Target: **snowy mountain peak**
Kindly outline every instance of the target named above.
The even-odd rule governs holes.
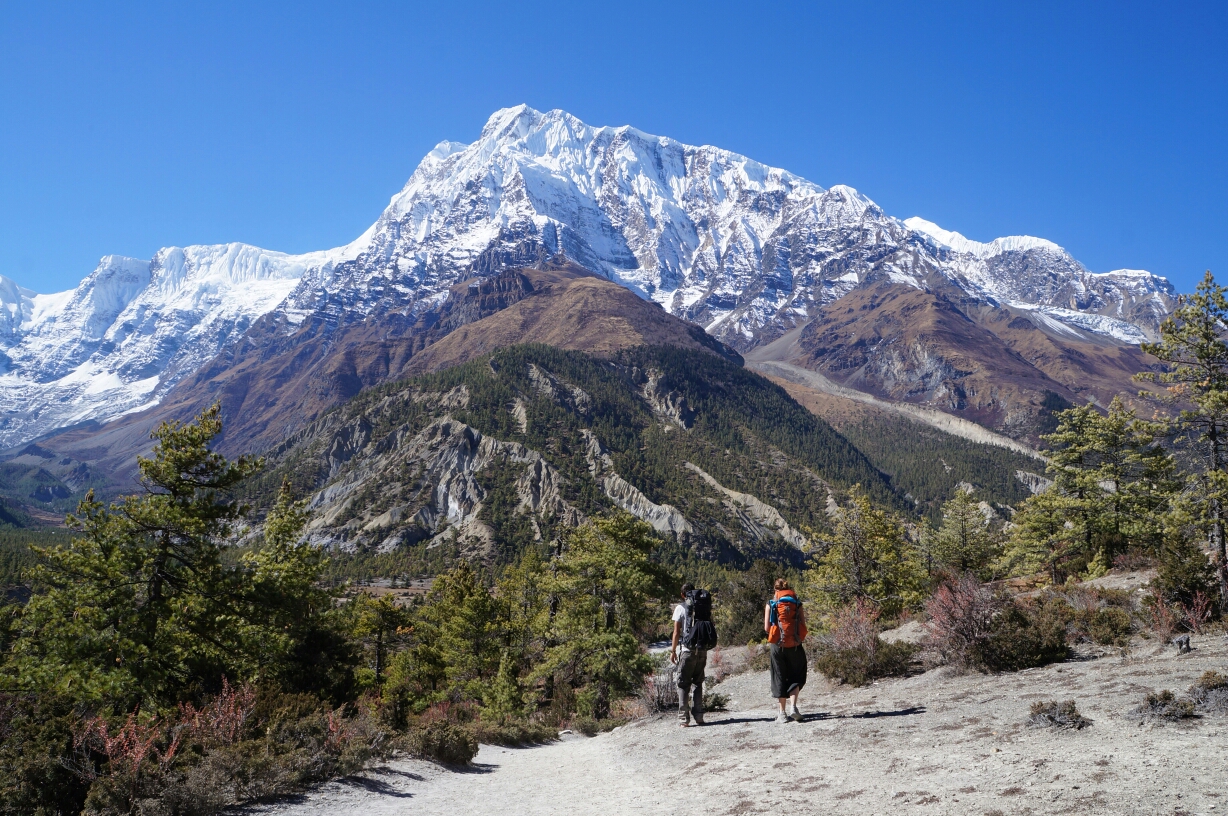
[[[821,307],[873,278],[925,289],[941,277],[979,299],[1042,312],[1064,331],[1089,333],[1130,343],[1151,335],[1172,304],[1172,287],[1164,279],[1134,270],[1092,274],[1055,244],[1034,237],[1010,237],[982,244],[921,219],[896,220],[851,186],[823,188],[789,172],[713,146],[691,146],[629,127],[592,127],[562,110],[540,112],[524,105],[495,111],[473,143],[442,141],[428,152],[373,226],[345,247],[293,256],[239,243],[163,248],[149,262],[109,255],[74,291],[39,296],[0,277],[0,447],[16,444],[58,427],[88,419],[106,419],[157,401],[176,383],[196,371],[266,314],[289,334],[313,316],[333,327],[391,312],[411,316],[440,301],[457,281],[560,257],[619,282],[740,349],[751,349],[809,321]]]
[[[917,217],[905,219],[904,224],[910,229],[933,238],[937,243],[959,253],[967,254],[977,258],[983,259],[999,255],[1005,252],[1025,252],[1033,250],[1041,250],[1059,253],[1065,252],[1060,246],[1047,240],[1030,236],[1010,236],[997,238],[987,244],[971,240],[957,232],[945,230],[930,221]]]

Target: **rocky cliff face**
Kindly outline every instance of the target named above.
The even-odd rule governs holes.
[[[302,428],[269,453],[268,486],[290,477],[300,492],[311,496],[309,538],[330,548],[377,550],[455,542],[463,552],[489,559],[511,558],[524,547],[549,542],[589,516],[618,509],[631,513],[681,545],[708,557],[744,558],[768,552],[797,560],[806,541],[800,526],[821,524],[830,494],[860,482],[884,501],[903,504],[883,478],[853,447],[773,385],[708,352],[643,348],[606,359],[539,346],[516,346],[441,373],[377,388]]]

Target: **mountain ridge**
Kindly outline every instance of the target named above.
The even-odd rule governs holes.
[[[1042,239],[1007,238],[981,245],[935,226],[896,220],[850,186],[825,189],[788,172],[712,146],[692,146],[627,127],[591,127],[567,113],[519,107],[497,110],[474,143],[442,142],[430,151],[374,224],[353,242],[335,249],[292,256],[241,244],[164,248],[147,264],[110,255],[75,291],[39,296],[3,278],[0,287],[0,447],[11,447],[81,421],[105,421],[155,404],[262,323],[266,336],[292,337],[306,321],[325,334],[353,324],[397,315],[408,323],[438,307],[457,284],[513,267],[565,260],[618,282],[743,352],[817,319],[826,307],[858,288],[885,283],[1024,312],[1046,333],[1126,346],[1152,336],[1174,297],[1164,278],[1136,272],[1090,273],[1058,246]]]

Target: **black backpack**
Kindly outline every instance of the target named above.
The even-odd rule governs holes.
[[[687,612],[684,627],[682,642],[688,650],[706,650],[714,648],[717,644],[717,633],[711,618],[711,595],[706,589],[696,589],[687,593],[684,604]]]

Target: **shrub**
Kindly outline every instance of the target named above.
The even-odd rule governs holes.
[[[477,742],[508,747],[514,747],[543,744],[557,740],[558,736],[557,729],[544,723],[521,720],[506,721],[501,723],[480,721],[469,728]]]
[[[886,643],[879,639],[878,609],[868,601],[859,599],[835,613],[830,634],[817,639],[814,660],[815,668],[831,679],[852,685],[866,685],[878,678],[908,675],[911,661],[918,649],[915,645],[903,642]]]
[[[1006,603],[971,574],[965,574],[956,580],[943,583],[927,603],[926,608],[928,619],[926,626],[929,637],[927,646],[932,662],[949,664],[962,668],[967,667],[980,652],[992,633],[993,619]]]
[[[1205,713],[1222,714],[1228,714],[1228,677],[1214,671],[1207,671],[1202,676],[1189,690],[1189,696],[1197,711]]]
[[[727,695],[720,693],[705,691],[703,697],[703,708],[705,712],[723,712],[728,710],[728,705],[730,701]]]
[[[1078,730],[1089,726],[1093,722],[1080,714],[1073,699],[1059,703],[1055,701],[1037,702],[1032,705],[1027,723],[1032,727],[1051,727]]]
[[[748,670],[757,672],[768,671],[770,668],[770,649],[767,645],[747,645],[748,655],[746,665]]]
[[[659,671],[645,678],[640,693],[640,698],[647,714],[663,713],[678,710],[678,688],[676,684],[674,671],[672,666],[666,671]]]
[[[61,759],[73,756],[73,730],[76,723],[72,701],[63,697],[0,693],[0,813],[4,816],[24,816],[28,814],[75,814],[82,810],[90,783],[75,772]]]
[[[590,737],[606,732],[625,724],[624,720],[612,718],[596,719],[589,717],[576,717],[571,720],[570,727],[574,731]]]
[[[418,757],[448,764],[460,765],[467,764],[478,754],[478,741],[472,731],[458,724],[444,720],[437,720],[420,728],[412,729],[404,740],[410,752]]]
[[[1115,607],[1109,607],[1099,610],[1092,614],[1088,628],[1089,635],[1095,643],[1106,646],[1127,646],[1130,640],[1132,619],[1131,615],[1123,609]]]
[[[979,649],[975,650],[970,661],[973,666],[989,672],[1016,671],[1062,661],[1069,655],[1066,639],[1065,620],[1059,609],[1050,604],[1030,609],[1017,603],[1011,603],[993,619],[990,636]]]
[[[1172,691],[1164,690],[1159,692],[1153,691],[1148,693],[1140,706],[1133,710],[1134,714],[1143,719],[1173,722],[1196,717],[1195,703],[1187,698],[1177,698]]]

